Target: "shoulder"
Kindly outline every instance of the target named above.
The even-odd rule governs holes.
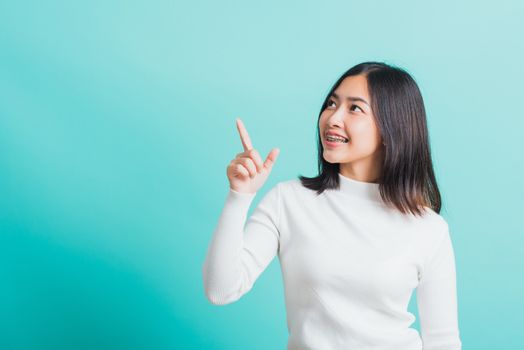
[[[283,180],[277,183],[277,186],[280,186],[281,189],[289,189],[294,188],[303,187],[301,184],[299,179],[293,178],[291,179],[289,179]]]
[[[435,211],[431,208],[427,206],[423,206],[424,211],[424,215],[422,218],[422,220],[426,221],[433,224],[440,226],[446,226],[447,222],[443,216]]]
[[[289,179],[285,180],[278,181],[268,188],[264,189],[264,197],[276,198],[280,199],[283,197],[287,197],[291,195],[293,191],[295,191],[301,185],[299,179]]]
[[[316,192],[302,185],[300,179],[296,178],[292,178],[290,179],[282,180],[275,185],[275,187],[279,187],[279,191],[281,196],[285,197],[310,196],[315,196]]]
[[[290,202],[294,202],[298,201],[302,203],[305,201],[309,201],[312,197],[316,196],[316,192],[305,187],[301,183],[300,179],[294,178],[292,179],[286,179],[278,181],[271,186],[266,188],[263,192],[264,193],[263,197],[267,197],[272,198],[278,201]]]
[[[447,231],[449,230],[449,225],[447,221],[443,216],[436,212],[432,209],[428,207],[425,207],[426,212],[425,219],[429,225],[433,226],[441,235]]]
[[[436,245],[444,239],[449,238],[449,225],[446,219],[441,215],[429,207],[425,207],[425,213],[423,217],[416,219],[418,222],[418,231],[422,239],[428,244],[432,246]]]

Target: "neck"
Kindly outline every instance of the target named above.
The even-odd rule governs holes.
[[[339,191],[350,196],[357,197],[361,199],[369,200],[377,202],[382,202],[379,190],[379,183],[367,182],[356,180],[347,176],[343,175],[339,172],[338,174],[339,180]]]

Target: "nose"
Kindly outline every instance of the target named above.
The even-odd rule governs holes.
[[[339,108],[330,116],[329,117],[327,122],[329,127],[336,125],[340,126],[341,127],[343,126],[343,122],[345,115],[344,109],[343,108]]]

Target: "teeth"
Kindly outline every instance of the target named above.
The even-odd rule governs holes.
[[[341,142],[346,143],[347,141],[347,139],[339,137],[329,135],[325,138],[330,141]]]

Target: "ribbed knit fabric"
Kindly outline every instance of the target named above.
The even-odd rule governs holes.
[[[287,350],[329,350],[333,349],[358,350],[461,350],[458,323],[455,258],[448,224],[442,216],[427,207],[423,218],[404,214],[382,202],[378,184],[358,181],[339,174],[340,188],[325,191],[320,195],[302,186],[298,178],[280,182],[268,191],[247,219],[247,213],[256,194],[242,193],[229,189],[222,211],[208,248],[202,271],[205,294],[210,302],[217,305],[229,304],[239,299],[251,289],[260,275],[274,258],[278,255],[284,283],[287,323],[289,334]],[[410,327],[416,317],[406,310],[414,289],[416,293],[421,333]]]

